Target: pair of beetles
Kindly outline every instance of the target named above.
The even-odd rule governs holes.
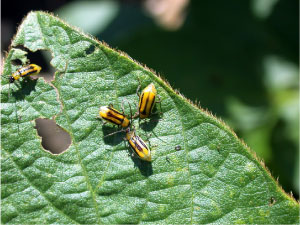
[[[134,129],[131,129],[131,123],[125,115],[123,109],[123,113],[119,112],[111,106],[101,106],[99,112],[100,118],[108,122],[122,127],[127,129],[115,132],[110,135],[120,132],[125,131],[126,133],[125,139],[127,140],[132,149],[139,158],[146,161],[151,161],[151,152],[149,148],[143,140],[136,134]],[[150,83],[139,95],[139,87],[137,93],[139,96],[138,113],[132,117],[131,115],[131,119],[137,116],[141,119],[149,117],[155,104],[155,100],[157,96],[157,92],[155,87],[153,83]]]
[[[126,132],[126,139],[133,150],[140,159],[147,161],[151,161],[151,153],[149,148],[143,140],[135,133],[135,129],[131,129],[132,124],[126,116],[123,109],[123,113],[119,112],[118,110],[114,109],[112,105],[107,106],[101,106],[99,110],[99,115],[103,120],[116,125],[120,126],[125,129],[115,132],[109,135],[124,131]],[[139,95],[138,88],[137,93],[139,96],[139,100],[138,111],[131,119],[137,116],[141,119],[148,118],[151,113],[156,101],[157,93],[156,89],[153,83],[150,83]],[[33,75],[37,75],[41,70],[41,67],[35,64],[30,64],[19,69],[15,72],[9,77],[9,83],[13,83],[18,80],[22,77],[28,77]]]

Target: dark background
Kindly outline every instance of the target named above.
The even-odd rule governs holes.
[[[2,2],[1,51],[7,51],[11,39],[25,15],[32,10],[42,10],[57,13],[61,18],[104,41],[112,47],[126,52],[133,58],[155,70],[168,80],[173,87],[190,99],[200,101],[201,106],[227,122],[244,141],[263,159],[275,178],[279,177],[279,182],[287,192],[291,192],[299,200],[299,96],[298,92],[299,80],[298,76],[299,48],[299,2],[295,0],[234,0],[230,1],[168,0],[122,1],[71,1],[63,0],[25,1],[19,2],[6,0]],[[55,132],[49,130],[56,126],[49,121],[38,120],[37,125],[45,148],[57,152],[68,147],[68,138],[58,139],[57,136],[61,136],[59,129],[55,127]],[[43,74],[49,81],[54,72],[49,63],[49,55],[38,52],[29,54],[30,61],[43,67]]]

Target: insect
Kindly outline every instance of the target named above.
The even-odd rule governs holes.
[[[12,74],[9,78],[9,83],[13,83],[17,80],[18,80],[22,77],[28,77],[33,75],[37,75],[41,70],[42,68],[39,66],[35,64],[32,64],[22,67]]]
[[[129,128],[127,128],[126,131],[126,139],[132,149],[139,158],[145,161],[151,161],[151,153],[149,148],[146,144],[139,136],[135,134],[135,130],[134,129],[132,130]]]
[[[139,97],[138,112],[135,116],[140,115],[138,116],[142,119],[149,117],[154,107],[154,105],[156,102],[155,100],[157,96],[157,92],[155,87],[153,83],[151,83],[145,88],[143,90],[139,96],[139,92],[140,84],[136,92]],[[157,103],[160,103],[160,101],[157,101]],[[161,109],[161,106],[160,107]]]
[[[41,70],[42,68],[39,66],[35,64],[32,64],[22,67],[16,71],[10,76],[8,78],[9,82],[9,86],[8,97],[10,97],[10,84],[13,83],[18,80],[22,77],[28,77],[33,75],[37,75]]]
[[[180,149],[181,151],[181,147],[182,146],[179,145],[175,146],[175,150],[179,151]]]
[[[13,83],[18,80],[22,77],[28,77],[33,75],[37,75],[41,70],[42,68],[39,66],[35,64],[31,64],[20,68],[16,71],[10,76],[8,77],[9,85],[8,94],[8,98],[10,98],[10,84]],[[18,122],[19,118],[17,114],[17,110],[16,111],[16,119]],[[17,104],[15,101],[15,107],[17,108],[16,105]],[[19,132],[19,124],[18,126],[18,134]]]
[[[115,109],[114,109],[112,105],[108,105],[110,106],[101,106],[99,110],[99,112],[100,118],[101,118],[106,121],[115,125],[121,126],[121,127],[125,128],[129,126],[130,125],[130,121],[129,120],[125,115],[125,114],[120,112]]]
[[[151,161],[151,154],[149,149],[145,142],[137,135],[135,133],[135,129],[132,129],[129,127],[132,123],[126,118],[125,114],[118,111],[111,106],[113,105],[108,105],[110,106],[101,106],[99,112],[100,117],[104,120],[113,124],[120,126],[124,128],[128,127],[127,128],[126,130],[120,130],[107,135],[105,137],[121,132],[126,132],[125,140],[127,140],[129,144],[138,157],[143,160],[147,161]],[[130,111],[131,113],[131,109],[130,107]],[[132,115],[131,118],[132,120]]]

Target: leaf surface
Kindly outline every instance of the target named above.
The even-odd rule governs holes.
[[[1,211],[3,223],[34,223],[38,224],[59,223],[77,224],[116,223],[245,223],[299,223],[299,204],[282,190],[264,167],[227,126],[211,115],[191,103],[148,69],[135,62],[125,54],[116,51],[71,27],[52,15],[42,12],[31,12],[22,23],[14,40],[5,62],[2,84],[2,121],[2,156],[1,160],[2,170],[2,204]],[[140,80],[143,88],[150,83],[154,83],[160,96],[163,115],[159,116],[154,114],[151,118],[142,121],[134,120],[137,134],[151,143],[152,162],[148,163],[131,156],[131,149],[123,142],[124,133],[120,133],[107,138],[103,137],[117,129],[96,119],[99,107],[112,103],[119,110],[124,105],[126,115],[130,113],[128,102],[135,113],[138,100],[136,92]],[[8,98],[9,86],[6,78],[18,68],[12,64],[12,60],[19,59],[25,64],[26,60],[26,52],[17,47],[22,46],[31,51],[48,50],[52,55],[51,65],[56,68],[57,72],[51,85],[40,78],[36,80],[20,81],[21,86],[10,85],[11,98]],[[61,155],[54,155],[44,150],[34,127],[36,118],[55,118],[57,124],[70,134],[72,142],[69,148]],[[157,104],[156,111],[160,111]]]

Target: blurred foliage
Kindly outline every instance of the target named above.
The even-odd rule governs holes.
[[[62,19],[66,18],[80,28],[84,28],[84,31],[89,33],[94,34],[98,33],[104,30],[116,16],[119,8],[117,2],[113,1],[74,1],[58,9],[56,14],[61,15]]]

